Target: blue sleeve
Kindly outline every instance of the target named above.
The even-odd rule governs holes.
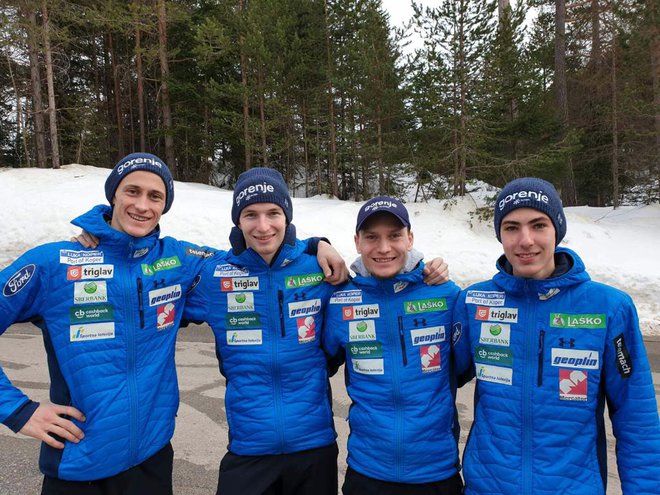
[[[198,323],[208,322],[210,313],[211,303],[209,295],[212,293],[213,282],[219,283],[219,279],[213,277],[216,264],[221,260],[224,253],[220,253],[208,258],[204,259],[198,268],[197,273],[187,293],[182,318],[182,326],[186,326],[189,322]]]
[[[345,361],[345,351],[341,344],[341,322],[336,318],[337,311],[332,305],[328,304],[325,313],[321,343],[327,359],[329,372],[330,376],[334,375],[338,369]]]
[[[608,325],[608,332],[602,367],[605,391],[610,416],[616,441],[616,452],[618,470],[624,495],[648,495],[660,493],[660,424],[651,372],[639,326],[636,310],[631,299],[625,294],[626,299]]]
[[[470,322],[468,317],[467,306],[465,302],[466,292],[462,291],[459,295],[455,306],[453,315],[452,338],[452,354],[457,381],[459,388],[470,381],[474,376],[474,368],[470,343],[469,332],[469,326]]]

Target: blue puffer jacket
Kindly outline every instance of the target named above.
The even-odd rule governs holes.
[[[455,386],[451,378],[450,343],[452,312],[459,290],[452,281],[440,286],[428,286],[423,283],[423,262],[413,270],[388,279],[358,275],[331,298],[328,309],[323,342],[329,356],[345,355],[347,389],[352,401],[349,417],[351,431],[348,442],[348,464],[355,471],[375,479],[403,483],[425,483],[449,478],[458,472],[457,427],[454,402]]]
[[[43,245],[29,251],[0,273],[0,333],[14,322],[31,320],[43,330],[51,381],[50,398],[53,403],[74,406],[85,414],[86,422],[77,425],[85,432],[85,438],[78,444],[66,442],[63,451],[41,444],[40,468],[45,475],[67,480],[93,480],[112,476],[144,461],[166,445],[173,434],[178,402],[178,388],[174,357],[176,336],[186,295],[208,252],[170,238],[158,239],[158,229],[144,238],[134,238],[111,228],[105,221],[111,214],[108,206],[99,206],[75,220],[74,224],[95,235],[101,240],[98,249],[85,249],[76,243],[62,242]],[[0,373],[0,421],[19,432],[38,406],[11,384],[4,373]]]
[[[492,280],[477,284],[463,291],[457,304],[454,334],[457,369],[459,373],[472,370],[476,373],[475,418],[463,458],[466,494],[526,494],[603,495],[606,490],[606,452],[603,410],[607,403],[617,443],[617,459],[623,492],[627,495],[657,495],[660,491],[660,430],[654,388],[633,302],[627,294],[608,286],[591,281],[580,258],[570,250],[559,247],[555,255],[558,266],[566,266],[564,273],[545,280],[521,279],[507,273],[504,256],[498,263],[499,272]]]
[[[205,268],[200,282],[190,294],[186,305],[184,319],[192,321],[206,321],[213,329],[221,372],[226,379],[225,407],[229,430],[229,452],[249,456],[291,453],[331,445],[336,439],[330,402],[326,359],[320,345],[325,305],[333,289],[323,281],[323,274],[314,256],[305,253],[305,243],[295,240],[295,229],[290,225],[280,251],[269,266],[256,252],[237,243],[238,236],[232,236],[233,250],[221,261]]]

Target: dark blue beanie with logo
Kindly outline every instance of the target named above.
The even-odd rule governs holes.
[[[120,183],[128,174],[138,171],[144,171],[151,172],[159,176],[165,184],[166,198],[163,214],[169,210],[173,202],[174,194],[173,177],[168,167],[160,158],[155,155],[147,153],[131,153],[120,160],[115,166],[106,180],[105,185],[105,195],[111,206],[117,189]]]
[[[540,211],[548,216],[553,224],[556,232],[556,245],[558,245],[564,237],[567,229],[566,220],[560,196],[552,184],[540,178],[527,177],[514,180],[505,185],[497,197],[495,205],[494,224],[497,238],[501,243],[500,229],[502,221],[507,214],[518,208],[530,208]]]
[[[291,222],[293,213],[292,204],[288,189],[282,175],[276,170],[268,168],[252,168],[240,174],[234,188],[231,216],[233,223],[238,226],[241,212],[246,206],[257,203],[272,203],[282,208],[287,220],[287,225]]]

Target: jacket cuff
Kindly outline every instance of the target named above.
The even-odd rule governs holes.
[[[312,237],[306,240],[307,246],[305,250],[305,254],[314,255],[315,257],[318,253],[318,245],[320,241],[324,241],[331,245],[331,243],[328,238],[322,237]]]
[[[18,408],[2,422],[15,433],[19,432],[29,420],[39,406],[39,402],[29,400]]]

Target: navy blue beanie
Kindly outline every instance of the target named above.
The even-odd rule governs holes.
[[[384,212],[392,214],[401,222],[404,227],[409,227],[411,226],[407,209],[401,201],[389,196],[378,196],[369,200],[363,204],[358,213],[356,225],[356,233],[359,232],[367,220],[374,214]]]
[[[272,203],[282,208],[287,220],[287,224],[291,222],[293,213],[292,204],[288,189],[282,175],[276,170],[268,168],[252,168],[240,174],[234,188],[231,216],[233,223],[238,226],[239,222],[240,213],[246,206],[257,203]]]
[[[504,186],[497,198],[495,205],[494,224],[497,238],[501,243],[500,229],[503,218],[511,211],[520,208],[531,208],[545,213],[553,223],[556,233],[556,245],[558,245],[564,237],[567,229],[566,220],[560,196],[552,184],[542,179],[530,177],[526,177],[513,180]]]
[[[165,163],[158,157],[152,154],[146,153],[131,153],[120,160],[115,166],[106,180],[105,185],[105,195],[111,206],[117,189],[121,181],[129,174],[136,171],[144,171],[151,172],[159,176],[163,181],[165,185],[166,195],[165,205],[163,214],[169,210],[173,202],[174,194],[173,178],[169,169]]]

